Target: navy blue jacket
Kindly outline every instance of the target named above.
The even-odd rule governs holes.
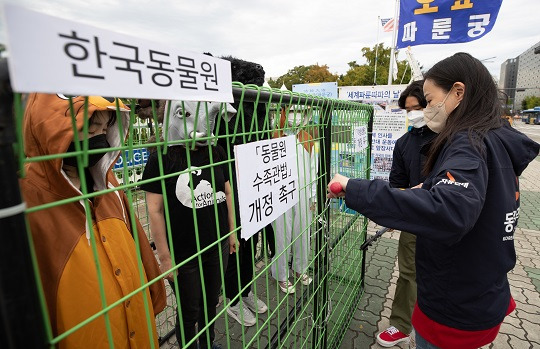
[[[417,234],[416,255],[418,306],[430,319],[447,326],[463,330],[482,330],[492,328],[503,321],[509,306],[510,292],[507,274],[514,266],[516,260],[513,237],[519,214],[519,183],[517,177],[538,154],[540,145],[508,125],[488,132],[482,144],[484,148],[480,151],[474,149],[466,132],[456,134],[453,140],[444,146],[435,164],[432,172],[424,182],[422,189],[402,190],[390,186],[388,182],[380,180],[350,180],[346,188],[346,205],[363,214],[380,225]]]
[[[409,188],[423,182],[426,177],[421,175],[426,156],[420,150],[437,135],[426,126],[420,128],[413,128],[397,140],[394,147],[392,166],[389,177],[389,181],[392,187],[397,188]]]

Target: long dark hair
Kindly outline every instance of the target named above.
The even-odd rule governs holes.
[[[432,169],[442,149],[447,142],[451,142],[455,134],[466,130],[472,144],[479,152],[483,151],[482,143],[488,131],[502,126],[502,110],[498,98],[498,92],[493,78],[485,66],[477,59],[467,53],[459,52],[437,63],[425,74],[424,79],[430,80],[437,86],[448,92],[456,82],[462,82],[465,86],[463,98],[458,106],[450,113],[445,127],[433,141],[424,168],[424,174],[428,174]]]

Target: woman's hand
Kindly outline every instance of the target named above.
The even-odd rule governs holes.
[[[327,186],[328,191],[327,198],[333,198],[344,197],[345,195],[346,189],[349,179],[349,178],[339,174],[336,174]],[[338,183],[341,187],[342,191],[338,193],[334,193],[331,189],[331,187],[334,183]]]
[[[237,252],[237,247],[239,243],[237,239],[236,233],[234,231],[229,237],[229,254],[232,254]]]
[[[171,269],[172,267],[172,261],[170,257],[168,258],[166,258],[160,259],[161,264],[159,265],[161,273],[163,273]],[[169,274],[165,275],[165,279],[170,281],[174,281],[173,274],[171,271]]]

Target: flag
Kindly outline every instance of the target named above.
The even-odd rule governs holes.
[[[468,0],[439,0],[435,2],[431,1],[420,2],[416,1],[400,1],[400,20],[398,26],[397,48],[426,44],[443,44],[469,42],[480,38],[490,32],[494,25],[503,0],[474,1]]]
[[[394,19],[392,18],[387,18],[385,19],[381,19],[381,23],[384,32],[389,32],[393,31],[394,27]]]

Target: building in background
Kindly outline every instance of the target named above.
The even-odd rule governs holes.
[[[513,102],[512,105],[513,113],[522,109],[521,105],[524,98],[528,96],[540,96],[540,41],[515,58],[506,60],[501,66],[501,71],[499,83],[499,88],[504,91]]]
[[[508,101],[507,102],[511,103],[514,101],[517,76],[517,71],[519,59],[519,55],[517,58],[508,59],[504,62],[501,65],[500,77],[499,82],[499,89],[503,91],[508,97]]]

